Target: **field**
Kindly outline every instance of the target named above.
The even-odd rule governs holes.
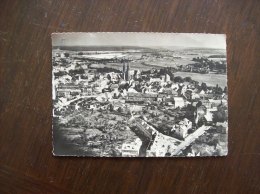
[[[216,86],[218,84],[220,87],[225,88],[223,87],[227,86],[227,75],[221,74],[213,74],[211,73],[207,74],[203,74],[188,72],[175,72],[174,75],[176,76],[187,77],[191,77],[192,79],[201,83],[204,82],[209,86]]]

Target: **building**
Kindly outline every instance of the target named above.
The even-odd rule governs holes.
[[[85,87],[87,88],[83,88],[82,91],[82,95],[85,96],[89,96],[93,95],[93,88],[89,87]]]
[[[207,110],[206,114],[204,116],[207,122],[208,123],[212,123],[213,121],[213,115],[211,111]]]
[[[216,124],[216,128],[219,133],[227,133],[228,128],[228,124],[225,120],[225,122],[217,122]]]
[[[63,51],[60,55],[60,58],[66,58],[65,53]]]
[[[195,99],[200,99],[200,95],[196,93],[192,92],[192,97],[193,101]]]
[[[135,157],[139,156],[139,151],[142,144],[141,140],[138,137],[134,142],[128,143],[123,143],[122,146],[121,150],[122,154],[122,157]]]
[[[159,93],[161,94],[158,94],[157,99],[158,102],[165,102],[166,99],[168,95],[163,93]]]
[[[174,90],[171,88],[163,88],[162,91],[162,93],[164,93],[169,95],[178,96],[178,92]]]
[[[212,107],[212,102],[211,104],[210,100],[201,100],[203,106],[204,105],[207,109],[211,109]]]
[[[150,82],[160,82],[158,83],[162,82],[161,78],[150,78]]]
[[[81,89],[79,87],[72,85],[64,85],[62,86],[58,86],[57,91],[57,97],[61,97],[70,98],[77,95],[81,94]]]
[[[126,102],[132,102],[143,103],[149,101],[156,101],[157,99],[158,94],[157,96],[157,94],[141,93],[137,93],[129,92],[127,93]]]
[[[170,79],[170,75],[166,74],[165,75],[164,81],[167,82],[172,81]]]
[[[209,103],[210,101],[212,103],[212,107],[216,107],[223,104],[223,105],[227,105],[227,100],[223,99],[216,99],[218,100],[209,99]]]
[[[119,88],[119,84],[111,84],[110,87],[110,89],[115,90],[113,89],[118,89]]]
[[[192,128],[192,122],[190,121],[186,118],[184,119],[177,124],[173,125],[172,129],[171,131],[175,133],[177,135],[182,138],[186,138],[188,135],[188,130]]]
[[[85,69],[85,73],[87,74],[88,79],[86,80],[90,81],[93,81],[94,79],[97,75],[96,69],[87,69],[86,71]]]
[[[142,77],[141,72],[140,70],[136,70],[132,71],[132,77],[131,75],[132,79],[136,80]]]
[[[111,82],[114,83],[118,83],[119,81],[119,75],[116,73],[113,72],[109,73],[109,74],[111,78]]]
[[[128,81],[130,77],[129,76],[129,69],[130,71],[129,63],[125,64],[127,63],[123,63],[123,71],[122,69],[123,75],[123,79],[126,81]]]
[[[151,149],[147,151],[147,155],[150,156],[164,157],[166,154],[168,149],[169,143],[168,141],[164,139],[164,135],[163,137],[162,135],[158,133],[154,133],[153,136],[154,140],[150,148]]]
[[[185,102],[183,98],[184,97],[173,97],[174,99],[175,108],[179,107],[180,108],[184,107],[185,106]]]
[[[74,83],[79,84],[83,84],[88,85],[88,76],[80,75],[75,76],[76,78],[76,82]]]
[[[165,75],[161,75],[160,78],[162,81],[167,83],[167,82],[171,81],[170,76],[171,75],[166,74]]]
[[[134,106],[130,106],[130,110],[133,112],[139,112],[144,110],[145,106],[137,105],[132,105]]]
[[[201,90],[199,93],[200,96],[203,97],[205,96],[206,92],[205,90]]]

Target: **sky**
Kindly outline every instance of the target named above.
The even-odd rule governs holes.
[[[122,32],[108,32],[90,33],[77,32],[73,33],[52,33],[52,45],[55,46],[129,46],[152,47],[154,46],[159,47],[169,47],[173,46],[182,47],[196,47],[205,48],[226,49],[226,35],[222,34],[184,33],[138,33],[130,32],[126,33]]]

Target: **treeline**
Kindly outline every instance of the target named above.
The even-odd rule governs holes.
[[[224,55],[212,55],[208,56],[208,58],[226,58],[226,56]]]
[[[195,64],[191,64],[188,66],[193,66],[197,68],[208,68],[212,71],[217,70],[221,70],[225,72],[226,72],[226,62],[224,61],[217,61],[209,60],[208,58],[200,57],[202,58],[196,57],[198,58],[193,58],[192,61],[196,62]]]
[[[120,70],[112,68],[106,67],[102,68],[98,68],[96,69],[98,73],[107,73],[111,72],[118,73],[122,73]]]

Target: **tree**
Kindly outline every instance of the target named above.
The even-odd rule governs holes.
[[[216,87],[215,92],[215,94],[222,94],[223,92],[222,88],[220,87]]]
[[[202,107],[202,102],[200,101],[198,101],[197,105],[196,103],[196,108],[200,107],[201,105]]]
[[[109,104],[109,110],[112,112],[114,110],[114,106],[111,104]]]
[[[183,79],[179,76],[178,76],[174,78],[174,82],[181,83],[183,82]]]
[[[205,91],[207,91],[207,87],[206,83],[203,82],[201,85],[201,89]]]
[[[113,94],[113,99],[118,99],[118,98],[116,93]]]
[[[64,55],[67,59],[70,55],[69,53],[64,53]]]
[[[200,127],[206,124],[207,122],[206,118],[204,116],[202,117],[198,120],[197,126]]]
[[[185,111],[184,110],[185,114],[185,117],[191,121],[194,122],[195,116],[194,118],[194,114],[196,110],[196,108],[190,104],[188,104]]]
[[[193,81],[192,80],[191,77],[186,77],[185,76],[184,81],[189,82]]]
[[[119,113],[122,113],[123,111],[122,107],[119,107],[118,110]]]
[[[71,75],[80,74],[84,74],[85,72],[83,68],[78,68],[80,69],[69,70],[69,74]]]
[[[109,73],[107,76],[108,81],[109,80],[111,80],[111,77]]]
[[[60,77],[61,76],[67,75],[67,72],[65,71],[61,71],[54,73],[54,76]]]
[[[225,107],[221,106],[219,106],[217,111],[213,113],[213,122],[215,123],[219,122],[223,122],[227,121],[227,114],[225,110]]]
[[[228,92],[227,87],[225,87],[223,92],[226,94],[227,94],[227,90]]]

